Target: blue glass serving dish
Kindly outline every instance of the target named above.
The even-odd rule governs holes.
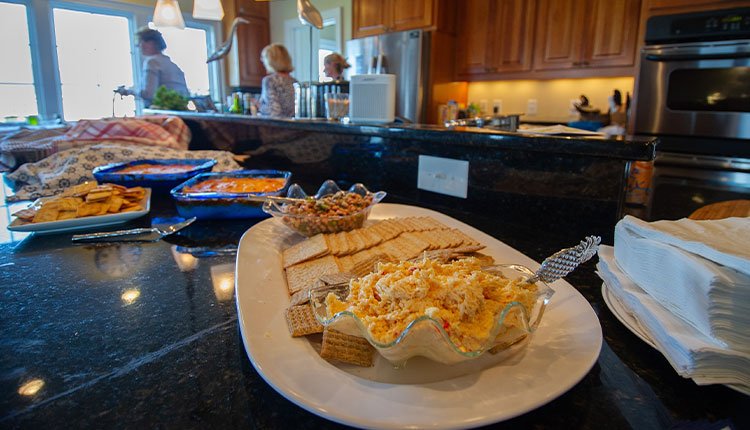
[[[100,183],[112,183],[130,187],[138,186],[151,188],[155,192],[168,192],[173,188],[200,173],[209,172],[218,161],[211,159],[144,159],[125,162],[113,163],[97,167],[93,171],[94,178]],[[127,168],[139,165],[182,166],[190,167],[189,170],[176,173],[129,173],[121,171]]]
[[[291,172],[287,171],[267,170],[243,170],[200,174],[177,186],[170,191],[180,216],[187,218],[195,216],[200,219],[255,218],[269,216],[262,209],[264,196],[278,197],[287,191],[291,177]],[[210,179],[220,179],[223,178],[278,178],[284,180],[281,188],[270,192],[262,193],[201,192],[192,192],[188,189]]]

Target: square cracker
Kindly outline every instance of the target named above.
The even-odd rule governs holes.
[[[284,250],[282,253],[282,257],[283,267],[286,268],[295,264],[300,263],[325,254],[329,251],[328,245],[325,236],[322,234],[317,234]]]
[[[331,255],[296,264],[286,268],[286,272],[287,284],[290,295],[292,295],[315,281],[319,278],[324,275],[336,273],[340,271],[336,258],[332,255]]]
[[[33,223],[56,221],[59,213],[58,207],[49,207],[45,205],[37,211],[33,219]]]
[[[293,337],[323,332],[323,326],[318,322],[309,305],[300,305],[296,306],[292,306],[286,310],[286,318],[289,331]]]
[[[320,356],[325,359],[339,361],[365,367],[369,367],[373,365],[373,357],[374,349],[365,338],[348,335],[326,327],[323,331],[323,338],[321,347]]]

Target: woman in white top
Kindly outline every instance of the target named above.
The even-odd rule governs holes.
[[[156,91],[162,85],[171,90],[175,90],[185,96],[189,95],[183,71],[167,56],[161,52],[167,47],[160,31],[143,27],[136,35],[141,53],[144,58],[141,83],[142,87],[139,91],[134,89],[118,88],[117,92],[124,95],[135,95],[142,98],[146,106],[150,105]]]

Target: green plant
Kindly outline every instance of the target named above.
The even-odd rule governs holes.
[[[167,89],[163,84],[157,88],[153,99],[150,105],[167,110],[187,110],[188,97],[182,95],[174,90]]]

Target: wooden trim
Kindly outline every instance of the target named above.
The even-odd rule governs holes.
[[[583,78],[616,77],[634,77],[636,70],[634,66],[628,67],[588,68],[552,70],[545,70],[525,72],[489,73],[485,74],[463,75],[457,75],[458,80],[476,81],[516,80],[568,79]]]

